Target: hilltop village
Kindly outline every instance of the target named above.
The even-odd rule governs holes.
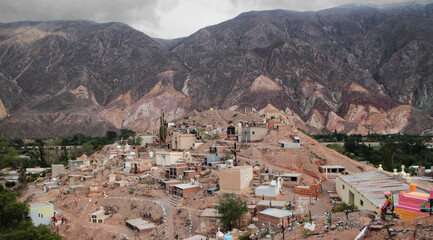
[[[420,239],[433,237],[433,222],[429,216],[429,202],[433,197],[430,172],[421,167],[417,178],[409,175],[404,168],[389,172],[371,165],[353,160],[319,143],[295,127],[295,121],[292,116],[268,106],[259,113],[244,113],[211,109],[172,123],[161,119],[161,129],[142,136],[141,146],[129,145],[130,139],[122,139],[89,156],[83,155],[75,160],[69,160],[68,165],[54,164],[49,168],[27,168],[27,173],[41,174],[37,181],[29,184],[18,200],[30,202],[30,217],[35,225],[47,224],[65,239],[292,239],[382,239],[386,237],[400,239]],[[246,204],[247,209],[230,230],[223,225],[222,214],[215,208],[228,192]],[[6,176],[2,182],[16,180],[17,172],[7,169],[2,172]],[[393,209],[379,216],[385,206]],[[168,131],[162,138],[160,131]],[[421,205],[427,210],[421,212]]]

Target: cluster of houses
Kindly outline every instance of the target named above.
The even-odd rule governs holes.
[[[310,184],[301,184],[302,173],[292,172],[270,172],[259,166],[239,165],[236,158],[236,143],[261,141],[271,129],[288,129],[287,119],[277,111],[266,113],[266,121],[239,122],[229,125],[225,128],[210,125],[200,126],[194,123],[168,124],[169,136],[164,144],[158,144],[155,135],[142,137],[142,146],[131,146],[122,141],[111,146],[98,156],[89,157],[84,155],[74,160],[69,160],[67,168],[61,164],[54,164],[49,168],[29,168],[25,170],[30,174],[42,173],[51,169],[51,173],[47,174],[49,181],[38,184],[44,192],[57,191],[61,194],[69,194],[75,196],[87,195],[91,193],[103,193],[103,187],[111,186],[112,188],[145,185],[151,181],[159,183],[171,199],[183,199],[199,191],[204,191],[209,195],[225,193],[250,194],[261,200],[248,206],[248,211],[238,222],[238,227],[245,227],[254,232],[261,223],[276,225],[283,223],[288,224],[289,219],[295,215],[304,213],[305,208],[293,201],[278,201],[285,187],[293,188],[295,194],[312,198],[322,195],[322,180],[335,179],[336,185],[335,192],[328,192],[329,196],[354,205],[361,209],[366,209],[378,212],[384,201],[383,193],[388,191],[394,194],[396,213],[402,216],[402,219],[411,219],[420,215],[430,214],[422,211],[419,206],[433,198],[433,191],[412,182],[412,177],[403,171],[390,174],[380,168],[376,171],[357,174],[347,174],[345,167],[337,165],[329,165],[317,166],[320,173]],[[35,225],[44,224],[58,225],[66,221],[60,212],[55,211],[53,205],[48,201],[30,203],[30,215]],[[206,208],[200,216],[200,233],[216,232],[222,226],[221,215],[215,208]],[[194,153],[203,143],[195,133],[201,127],[207,132],[225,141],[209,147],[209,153]],[[125,219],[125,226],[144,233],[153,229],[158,225],[150,220],[140,218],[136,219]],[[210,169],[217,171],[219,183],[204,190],[199,177]],[[104,223],[110,216],[102,206],[89,215],[89,221],[95,224]],[[295,135],[290,140],[279,143],[281,148],[300,148],[302,144],[300,137]],[[6,169],[10,181],[18,181],[18,172]],[[431,173],[420,165],[417,170],[420,177]],[[100,173],[108,169],[110,173],[107,179],[100,177]],[[156,151],[151,150],[150,146],[166,145],[168,148],[160,148]]]

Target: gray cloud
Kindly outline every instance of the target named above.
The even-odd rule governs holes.
[[[132,24],[139,22],[145,23],[153,27],[158,27],[159,18],[155,13],[155,9],[158,5],[157,0],[79,0],[0,0],[0,22],[7,22],[29,20],[92,20],[98,22],[108,22],[117,21]]]
[[[357,4],[361,3],[379,6],[390,4],[413,2],[406,0],[305,0],[199,0],[0,0],[0,22],[9,22],[27,20],[92,20],[98,22],[110,22],[115,21],[125,23],[153,37],[172,38],[186,36],[204,27],[230,19],[243,12],[255,10],[284,9],[301,11],[318,10],[340,6]]]

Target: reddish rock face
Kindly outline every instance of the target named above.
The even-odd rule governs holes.
[[[0,138],[65,136],[79,132],[100,136],[107,130],[126,126],[140,132],[154,128],[161,112],[165,112],[170,121],[181,118],[193,110],[200,111],[211,108],[220,109],[261,109],[270,104],[290,114],[303,127],[314,133],[326,130],[364,134],[368,131],[382,133],[433,133],[432,71],[433,67],[433,28],[431,24],[433,3],[421,3],[381,8],[358,6],[303,13],[283,10],[244,13],[231,20],[205,28],[186,38],[171,40],[153,39],[121,23],[99,24],[87,21],[24,22],[0,24]]]

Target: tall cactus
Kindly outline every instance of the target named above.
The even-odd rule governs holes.
[[[164,118],[164,114],[163,112],[162,117],[160,117],[160,125],[159,132],[160,144],[164,145],[165,147],[165,140],[166,142],[168,124],[166,120]]]

